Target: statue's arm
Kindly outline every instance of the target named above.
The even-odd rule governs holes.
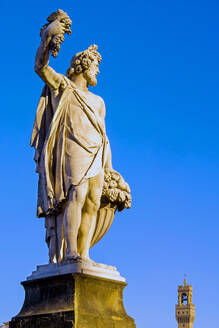
[[[107,137],[108,148],[108,152],[107,159],[105,164],[105,168],[113,169],[112,168],[112,156],[110,144],[108,140],[108,139]],[[101,116],[103,123],[104,121],[104,126],[105,124],[105,115],[106,113],[105,104],[102,98],[101,97],[102,103],[100,111],[100,118]]]
[[[55,21],[48,25],[48,27],[43,31],[42,38],[41,42],[36,54],[35,65],[35,71],[46,84],[53,90],[54,90],[57,94],[60,87],[64,83],[65,83],[62,77],[62,76],[57,73],[48,65],[49,63],[49,45],[52,38],[56,35],[65,33],[65,25],[57,20],[55,20]]]
[[[106,159],[105,168],[113,169],[112,168],[112,156],[110,144],[108,144],[109,149],[108,150],[107,161]]]

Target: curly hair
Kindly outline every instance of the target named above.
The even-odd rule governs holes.
[[[68,69],[66,74],[68,78],[71,78],[75,74],[79,74],[83,72],[89,68],[91,64],[95,59],[100,63],[102,58],[99,52],[97,51],[98,47],[97,45],[90,45],[89,48],[81,52],[76,54],[72,59],[71,61],[70,68]]]

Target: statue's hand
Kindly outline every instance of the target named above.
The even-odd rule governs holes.
[[[52,13],[47,19],[48,23],[43,26],[40,31],[40,36],[42,37],[42,41],[44,45],[48,46],[49,43],[49,49],[53,57],[57,56],[59,52],[61,43],[64,41],[64,34],[66,33],[70,35],[71,33],[71,26],[72,22],[69,16],[63,10],[59,9],[58,11]]]
[[[49,24],[48,25],[44,30],[42,34],[42,37],[45,38],[52,38],[57,35],[61,35],[60,34],[64,35],[66,31],[66,26],[64,22],[61,22],[57,19],[55,20]]]

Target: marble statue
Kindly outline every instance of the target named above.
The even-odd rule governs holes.
[[[35,71],[45,83],[38,106],[30,144],[35,148],[36,171],[39,175],[37,217],[45,217],[46,239],[49,250],[49,263],[81,259],[87,261],[91,261],[89,257],[89,249],[102,238],[112,223],[116,209],[120,211],[131,206],[130,188],[119,173],[112,168],[111,151],[105,128],[105,105],[103,99],[88,90],[88,86],[96,86],[101,56],[96,45],[91,45],[85,50],[73,56],[70,66],[65,76],[56,72],[49,65],[49,55],[56,57],[59,52],[65,33],[71,34],[71,20],[65,12],[58,10],[48,17],[48,22],[41,30],[41,42],[36,54]]]

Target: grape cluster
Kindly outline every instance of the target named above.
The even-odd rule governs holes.
[[[102,202],[105,203],[109,203],[113,205],[116,205],[119,211],[121,211],[125,208],[130,208],[131,206],[131,200],[130,189],[128,183],[125,182],[121,175],[117,172],[111,169],[105,169],[104,176],[104,181],[102,193]]]
[[[71,22],[71,19],[68,17],[64,18],[60,21],[63,22],[65,25],[65,34],[66,32],[69,36],[72,32],[71,31],[72,20]]]
[[[49,49],[50,47],[51,54],[53,57],[57,57],[58,54],[60,50],[60,46],[64,40],[64,36],[63,34],[59,34],[59,35],[54,36],[50,42]]]
[[[64,40],[64,35],[66,33],[70,35],[71,33],[71,28],[72,22],[69,16],[65,12],[60,9],[55,12],[52,13],[47,19],[48,23],[43,26],[40,31],[40,35],[42,38],[42,35],[43,31],[47,28],[49,24],[56,20],[56,19],[65,24],[65,30],[64,34],[61,34],[54,36],[50,42],[50,44],[49,46],[52,56],[55,57],[57,56],[60,50],[60,46]]]

